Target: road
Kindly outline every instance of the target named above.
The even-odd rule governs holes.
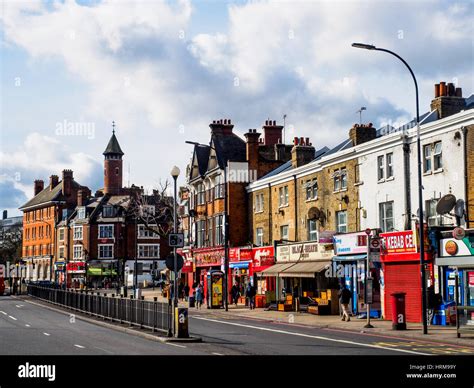
[[[191,311],[189,320],[190,333],[202,337],[203,343],[166,343],[126,333],[79,319],[71,320],[70,312],[54,311],[40,304],[34,299],[19,299],[12,297],[0,297],[0,354],[7,355],[203,355],[369,355],[429,355],[474,354],[472,348],[371,334],[262,321],[226,315],[222,312],[213,314]]]

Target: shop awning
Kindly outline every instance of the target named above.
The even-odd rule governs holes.
[[[344,255],[334,256],[332,260],[335,261],[343,262],[348,261],[354,261],[365,260],[367,259],[367,255],[365,254],[362,254],[358,255]]]
[[[435,264],[438,266],[449,266],[454,267],[469,268],[473,268],[474,266],[474,256],[455,256],[453,257],[440,257],[436,258]]]
[[[286,269],[287,269],[295,264],[296,263],[287,263],[283,264],[276,264],[266,269],[261,272],[261,275],[266,276],[278,276],[279,273]]]
[[[331,265],[331,261],[328,260],[326,261],[304,262],[296,263],[290,267],[283,271],[279,273],[278,277],[301,277],[310,278],[315,277],[315,274],[321,272],[327,268]]]

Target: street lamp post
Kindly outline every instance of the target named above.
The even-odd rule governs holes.
[[[227,176],[227,169],[228,163],[225,161],[223,177],[224,177],[224,287],[223,287],[225,311],[228,311],[228,283],[229,261],[229,233],[228,226],[229,228],[228,215],[228,199]],[[214,147],[198,143],[199,142],[186,141],[185,143],[197,146],[208,147],[216,152],[217,152]]]
[[[389,50],[381,48],[375,47],[377,46],[360,43],[353,43],[352,47],[370,50],[380,51],[388,53],[399,59],[408,69],[413,79],[415,85],[416,99],[416,113],[417,135],[417,153],[418,175],[418,189],[419,211],[419,229],[420,259],[421,281],[422,306],[423,335],[428,333],[427,325],[426,296],[426,289],[425,285],[426,279],[424,255],[425,252],[424,247],[424,231],[423,208],[422,164],[421,151],[420,130],[419,107],[419,95],[417,81],[413,71],[405,60],[397,54]]]
[[[174,189],[173,212],[173,230],[176,235],[177,231],[177,205],[176,207],[177,201],[177,179],[180,173],[180,169],[176,166],[174,166],[171,171],[171,175],[174,181]],[[177,293],[178,287],[177,278],[178,274],[177,265],[177,255],[176,246],[173,249],[174,260],[174,264],[173,269],[174,269],[173,296],[173,301],[174,309],[178,308],[178,291]],[[176,324],[174,324],[175,335],[177,335],[176,330]],[[173,318],[175,315],[173,313]]]

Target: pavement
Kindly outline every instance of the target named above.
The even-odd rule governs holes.
[[[342,322],[339,316],[316,316],[305,313],[268,311],[261,309],[250,310],[242,306],[230,306],[229,311],[204,308],[201,309],[189,308],[189,330],[191,335],[201,337],[203,342],[195,344],[187,343],[176,343],[179,354],[236,355],[252,354],[257,355],[311,355],[315,354],[334,355],[350,354],[377,355],[395,354],[432,355],[474,354],[474,337],[464,337],[457,339],[454,327],[429,326],[429,335],[422,336],[420,324],[408,324],[408,331],[392,331],[391,322],[380,320],[372,320],[373,329],[365,329],[366,320],[353,319],[349,322]],[[17,312],[11,303],[6,303],[0,298],[0,355],[5,348],[3,341],[3,321],[9,321],[8,315]],[[169,345],[163,349],[164,344],[149,343],[147,336],[151,335],[131,331],[126,335],[141,334],[140,343],[144,352],[153,352],[156,346],[156,354],[169,350]],[[146,289],[141,292],[147,301],[156,297],[162,302],[167,302],[158,290]],[[99,322],[102,327],[94,336],[104,340],[104,329],[108,333],[117,329],[116,325]],[[44,311],[37,315],[51,326],[55,327],[58,316]],[[130,350],[110,343],[107,350],[121,354]],[[63,332],[65,325],[63,317],[60,326],[63,341],[71,341],[70,336]],[[40,305],[44,302],[27,297],[24,304],[32,302]],[[87,330],[91,332],[94,322],[88,322]],[[180,306],[187,307],[187,302],[180,302]],[[2,315],[2,306],[9,306],[3,308],[7,316]],[[86,337],[81,341],[90,345]],[[33,322],[36,315],[28,317]],[[100,290],[101,294],[108,291]],[[117,334],[111,334],[114,339]]]

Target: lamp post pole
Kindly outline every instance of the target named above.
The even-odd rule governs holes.
[[[177,179],[180,173],[179,167],[174,166],[171,172],[174,182],[174,189],[173,212],[173,231],[176,235],[177,231],[178,233],[177,228]],[[174,306],[173,317],[177,316],[176,315],[175,310],[178,306],[178,283],[177,279],[178,275],[177,264],[177,254],[176,247],[173,248],[174,262],[173,268],[174,272],[173,293],[173,308]],[[174,335],[177,336],[176,323],[173,325],[174,329]]]
[[[424,231],[423,208],[422,163],[421,151],[420,130],[419,107],[419,95],[417,81],[413,71],[405,60],[397,54],[389,50],[375,47],[376,46],[360,43],[353,43],[352,47],[385,52],[394,56],[400,60],[406,67],[409,71],[414,81],[416,98],[416,113],[417,135],[417,154],[418,190],[419,212],[419,230],[420,260],[421,282],[422,306],[422,312],[423,334],[428,334],[427,321],[427,314],[426,307],[427,303],[426,296],[426,283],[425,262],[424,257],[425,253],[424,244]]]

